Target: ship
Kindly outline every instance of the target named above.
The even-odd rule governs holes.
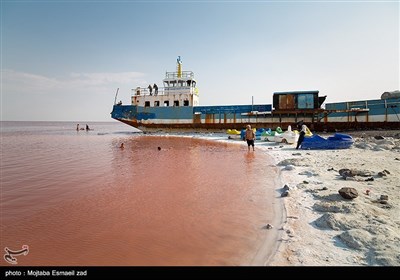
[[[327,96],[319,96],[319,90],[273,92],[273,104],[257,104],[235,105],[201,106],[199,100],[200,95],[195,76],[193,71],[184,71],[181,58],[179,56],[176,61],[176,71],[166,72],[163,81],[163,87],[160,87],[153,92],[151,87],[137,87],[132,90],[130,104],[125,105],[120,102],[116,104],[116,96],[111,114],[112,118],[143,131],[173,131],[177,130],[196,131],[223,131],[229,129],[243,129],[248,123],[254,128],[285,128],[303,121],[314,131],[328,131],[382,129],[400,129],[400,96],[397,91],[393,92],[385,92],[380,99],[338,102],[324,104]]]

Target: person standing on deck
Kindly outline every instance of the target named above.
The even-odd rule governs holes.
[[[158,93],[158,86],[154,83],[153,87],[154,89],[154,95],[156,96]]]
[[[150,83],[148,87],[150,95],[152,95],[152,85],[151,87]]]
[[[255,134],[253,130],[251,129],[251,125],[247,125],[247,127],[245,133],[245,139],[247,142],[248,147],[248,151],[250,151],[250,146],[252,146],[254,152],[255,147],[254,149]]]

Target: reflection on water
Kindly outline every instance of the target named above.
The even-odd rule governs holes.
[[[29,245],[29,254],[18,259],[19,265],[236,265],[251,263],[257,249],[266,237],[266,231],[261,228],[272,218],[273,177],[276,170],[266,170],[268,157],[260,153],[247,151],[247,146],[233,145],[191,138],[137,135],[117,135],[113,134],[93,137],[79,137],[71,135],[39,135],[22,138],[4,137],[2,167],[2,247],[19,248],[25,244]],[[122,142],[126,145],[124,149],[118,148]]]

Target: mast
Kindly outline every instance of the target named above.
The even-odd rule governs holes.
[[[181,78],[182,76],[182,63],[181,58],[182,57],[178,56],[177,61],[177,74],[178,78]]]

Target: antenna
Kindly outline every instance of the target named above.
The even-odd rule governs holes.
[[[114,104],[115,106],[117,98],[117,97],[119,89],[118,87],[117,89],[115,97]]]

